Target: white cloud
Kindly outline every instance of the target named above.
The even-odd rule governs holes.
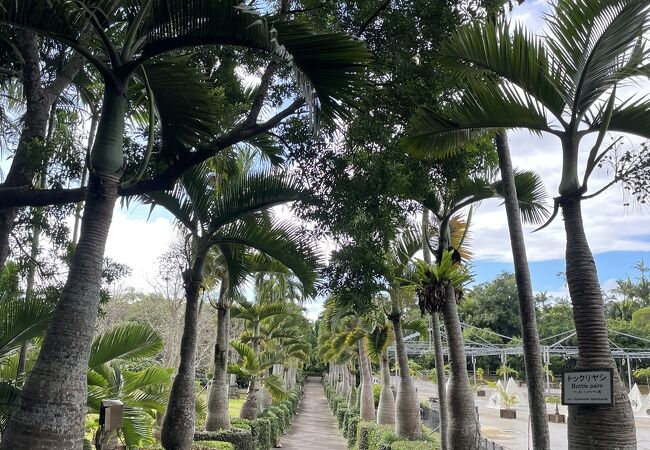
[[[127,211],[116,207],[107,243],[105,255],[120,263],[128,265],[132,270],[131,276],[122,281],[124,285],[147,291],[152,289],[147,280],[154,280],[157,270],[157,258],[168,249],[171,241],[175,234],[173,223],[170,219],[163,217],[158,217],[149,221],[143,218],[135,217]]]

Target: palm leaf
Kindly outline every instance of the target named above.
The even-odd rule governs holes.
[[[42,300],[34,297],[22,300],[16,299],[10,299],[0,302],[0,358],[19,348],[32,339],[41,336],[46,330],[52,315],[53,307]]]
[[[215,244],[227,243],[243,245],[257,250],[281,262],[290,269],[302,283],[307,294],[312,294],[317,274],[315,270],[319,264],[319,256],[313,248],[311,242],[305,240],[300,229],[291,224],[274,221],[269,224],[262,220],[249,221],[249,220],[227,225],[214,234],[212,241]]]
[[[645,97],[638,99],[632,99],[614,108],[610,118],[608,130],[618,132],[634,134],[650,140],[650,127],[646,124],[650,124],[650,98]],[[597,129],[603,127],[603,116],[598,116],[592,125]]]
[[[542,42],[517,25],[512,31],[508,21],[501,20],[495,23],[490,21],[486,24],[476,21],[458,29],[439,46],[437,60],[463,78],[474,78],[481,79],[496,74],[519,86],[532,94],[557,117],[561,117],[567,102],[566,83],[563,79],[564,75],[559,69],[559,65],[552,55],[547,52]]]
[[[285,387],[284,383],[281,379],[274,375],[269,375],[264,377],[262,381],[263,386],[268,390],[272,397],[274,401],[281,401],[287,398],[288,394]]]
[[[519,91],[510,85],[485,82],[469,81],[461,99],[452,101],[443,114],[426,107],[420,108],[414,115],[410,122],[406,137],[402,141],[411,154],[418,157],[444,157],[460,150],[462,145],[473,141],[489,131],[505,128],[525,128],[536,132],[545,131],[552,132],[547,120],[544,106],[529,94]]]
[[[152,328],[148,325],[140,323],[126,323],[118,325],[96,337],[93,342],[88,367],[93,369],[115,359],[130,360],[136,360],[156,355],[163,349],[163,341],[160,335]]]

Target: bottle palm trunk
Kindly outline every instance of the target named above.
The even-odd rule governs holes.
[[[599,368],[612,368],[614,375],[614,405],[569,406],[568,440],[570,449],[636,449],[636,432],[634,418],[629,399],[618,373],[610,348],[601,289],[594,260],[585,235],[582,219],[580,198],[574,197],[564,197],[561,202],[567,240],[566,253],[566,277],[572,303],[578,348],[578,357],[577,367],[582,369]]]
[[[18,406],[13,413],[0,444],[2,450],[29,450],[42,448],[71,449],[77,450],[82,447],[84,432],[84,419],[86,412],[87,383],[86,372],[95,328],[98,306],[104,250],[117,197],[119,182],[118,170],[122,167],[122,140],[126,107],[125,89],[107,84],[100,129],[90,158],[95,162],[86,193],[80,238],[70,265],[67,280],[57,303],[53,318],[46,333],[39,357],[26,382]],[[110,163],[119,161],[119,165]]]
[[[190,271],[186,272],[184,276],[186,299],[184,326],[180,349],[180,364],[173,382],[161,432],[161,443],[166,450],[190,450],[193,441],[195,422],[195,388],[196,354],[198,311],[200,292],[203,276],[205,261],[208,249],[200,248]]]
[[[208,396],[208,409],[205,426],[206,431],[216,431],[220,429],[226,429],[230,428],[230,418],[228,410],[229,400],[229,383],[227,370],[229,337],[230,308],[220,306],[217,310],[218,319],[217,326],[217,333],[214,356],[214,373]]]
[[[395,432],[398,436],[411,439],[416,439],[421,437],[421,429],[419,411],[419,403],[414,383],[410,374],[408,360],[405,347],[401,322],[401,317],[396,314],[391,317],[395,338],[395,346],[396,356],[399,368],[399,380],[397,388],[395,424]]]
[[[445,289],[446,300],[442,311],[444,319],[450,358],[451,372],[447,394],[448,398],[454,400],[449,402],[448,443],[450,449],[459,450],[476,450],[480,448],[480,428],[472,390],[469,382],[464,345],[456,301],[456,294],[453,286],[449,283]]]
[[[394,425],[396,412],[395,409],[395,398],[390,385],[390,370],[389,366],[388,355],[384,353],[380,356],[381,374],[381,389],[377,413],[377,423],[379,424]]]
[[[360,412],[360,416],[362,420],[371,421],[375,421],[375,411],[374,400],[370,367],[363,338],[358,341],[359,365],[361,373],[360,394],[360,400],[359,404]]]
[[[506,211],[518,294],[527,385],[533,442],[533,448],[537,450],[546,450],[550,448],[550,442],[544,393],[544,375],[541,357],[541,350],[537,328],[536,312],[523,232],[514,175],[506,131],[500,131],[496,136],[496,145],[504,193],[504,200]]]

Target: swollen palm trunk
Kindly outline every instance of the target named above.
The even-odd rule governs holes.
[[[31,372],[22,392],[19,405],[15,410],[0,443],[1,450],[61,449],[78,449],[82,447],[84,432],[84,417],[86,412],[87,382],[86,373],[95,327],[99,298],[104,250],[117,197],[119,182],[118,172],[122,166],[123,157],[122,148],[126,102],[125,89],[107,85],[98,134],[90,157],[93,168],[86,193],[80,238],[71,262],[66,283],[62,291],[49,326],[37,361]]]
[[[368,359],[365,349],[363,340],[359,340],[358,344],[359,350],[359,365],[361,372],[360,399],[360,416],[362,420],[373,421],[375,420],[375,412],[373,390],[372,385],[372,381]]]
[[[161,443],[166,450],[190,450],[193,441],[195,420],[195,363],[197,334],[198,304],[201,286],[205,254],[197,255],[191,271],[185,274],[186,305],[183,335],[181,341],[181,351],[179,368],[173,382],[161,432]]]
[[[408,358],[406,352],[403,337],[400,316],[395,316],[392,321],[395,337],[395,343],[396,353],[400,374],[397,390],[395,432],[398,436],[413,439],[421,438],[421,428],[419,410],[419,403],[415,386],[409,372]]]
[[[70,271],[45,337],[39,357],[26,382],[19,405],[14,412],[2,439],[0,446],[3,450],[28,450],[44,448],[71,449],[81,449],[84,432],[84,417],[86,413],[87,368],[94,331],[98,305],[104,249],[117,196],[118,179],[115,175],[91,176],[87,193],[80,239],[70,266]]]
[[[259,380],[258,382],[257,377],[252,377],[250,381],[248,390],[246,398],[241,408],[240,413],[240,418],[245,419],[252,420],[256,418],[258,413],[258,395],[260,387]]]
[[[480,448],[480,429],[473,396],[473,392],[469,383],[464,345],[456,301],[454,287],[450,284],[445,287],[446,300],[443,309],[443,314],[447,336],[451,369],[449,388],[447,394],[449,411],[448,424],[448,445],[450,449],[459,450],[476,450]]]
[[[395,399],[390,384],[390,374],[388,357],[383,354],[380,360],[381,366],[381,389],[379,402],[377,412],[377,423],[380,424],[394,425],[395,421]]]
[[[573,315],[576,328],[579,356],[577,367],[582,369],[597,368],[614,368],[614,406],[569,406],[568,436],[569,449],[636,449],[636,434],[634,418],[629,399],[620,378],[610,349],[601,290],[594,260],[585,235],[582,221],[580,200],[576,198],[564,198],[561,204],[564,218],[567,241],[566,254],[566,276],[573,308]]]
[[[228,388],[228,375],[227,371],[228,355],[228,340],[230,312],[230,308],[219,307],[217,311],[218,316],[217,329],[214,358],[214,373],[208,397],[208,409],[205,427],[206,431],[216,431],[220,429],[226,429],[230,428],[230,418],[228,410],[229,401]]]

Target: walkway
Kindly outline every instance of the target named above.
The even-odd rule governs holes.
[[[337,427],[336,422],[327,403],[319,377],[309,377],[306,382],[304,396],[299,412],[294,418],[289,432],[281,441],[284,449],[291,450],[347,450],[347,444]]]

